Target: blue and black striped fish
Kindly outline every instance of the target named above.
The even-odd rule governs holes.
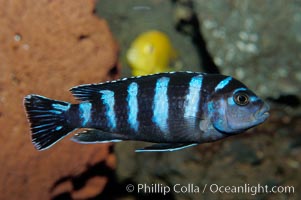
[[[136,150],[137,152],[152,151],[172,151],[196,145],[201,143],[214,141],[240,133],[265,121],[269,115],[269,106],[242,83],[229,76],[189,72],[171,72],[138,77],[126,78],[114,81],[96,84],[82,85],[70,89],[72,93],[81,103],[75,104],[54,100],[34,94],[26,96],[24,103],[31,126],[33,144],[39,150],[47,149],[72,131],[78,128],[85,128],[84,131],[73,136],[72,140],[81,143],[93,143],[116,142],[127,140],[145,141],[157,143],[151,146]]]

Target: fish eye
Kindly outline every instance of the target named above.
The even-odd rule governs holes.
[[[237,105],[244,106],[248,104],[249,102],[249,96],[245,93],[240,93],[242,92],[235,94],[234,96],[234,100]]]

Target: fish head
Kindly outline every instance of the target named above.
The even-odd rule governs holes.
[[[269,105],[261,99],[249,89],[245,86],[239,83],[239,87],[235,88],[224,93],[220,93],[216,94],[214,98],[208,103],[208,110],[210,114],[212,123],[214,128],[223,133],[228,134],[235,134],[240,133],[248,129],[258,125],[264,122],[268,118],[269,114]]]

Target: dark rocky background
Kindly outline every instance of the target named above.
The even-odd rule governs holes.
[[[123,77],[130,74],[126,66],[124,55],[132,40],[142,32],[151,29],[157,29],[167,33],[170,37],[175,47],[180,53],[183,70],[204,71],[210,73],[221,73],[233,76],[242,81],[252,89],[260,96],[268,101],[271,106],[271,116],[267,122],[241,135],[211,144],[203,144],[198,147],[170,153],[139,154],[134,153],[134,149],[148,145],[134,142],[117,144],[115,150],[117,157],[117,176],[121,182],[146,183],[161,183],[167,185],[194,183],[202,188],[205,184],[236,185],[248,184],[253,185],[261,184],[270,186],[291,185],[295,187],[295,194],[258,194],[254,196],[247,194],[222,194],[206,192],[202,194],[173,194],[161,198],[168,199],[299,199],[301,186],[300,168],[301,156],[301,109],[300,105],[301,89],[301,69],[300,65],[301,53],[301,1],[251,1],[229,0],[225,1],[185,0],[147,0],[143,1],[135,0],[123,1],[121,6],[118,0],[102,0],[97,7],[97,12],[108,21],[113,32],[121,46],[121,60],[123,64]],[[148,197],[138,194],[126,199],[139,199]],[[151,198],[159,197],[155,195]]]

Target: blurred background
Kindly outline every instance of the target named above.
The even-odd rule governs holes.
[[[60,0],[0,0],[0,147],[0,199],[171,199],[300,199],[301,181],[300,165],[301,159],[301,66],[301,1],[235,0],[218,1],[192,0],[80,0],[76,1]],[[114,145],[108,144],[82,145],[71,142],[68,137],[49,150],[41,152],[36,151],[31,143],[29,127],[23,107],[23,99],[26,94],[34,93],[60,100],[76,102],[68,90],[75,85],[100,82],[135,75],[140,75],[173,70],[187,70],[230,75],[240,80],[271,105],[270,118],[263,124],[250,130],[244,134],[220,141],[170,153],[134,153],[135,149],[146,145],[139,142],[127,142]],[[193,192],[169,193],[165,197],[162,193],[146,194],[126,191],[127,184],[160,184],[169,186],[193,184],[201,188],[208,184],[217,184],[223,186],[261,185],[276,186],[294,186],[294,192],[264,193],[253,195],[249,193],[238,194],[232,193]]]

